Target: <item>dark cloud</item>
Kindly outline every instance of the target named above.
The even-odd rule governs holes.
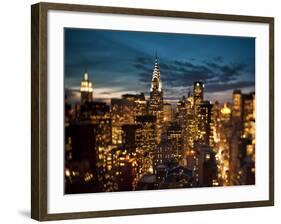
[[[221,62],[220,63],[224,62],[224,57],[220,56],[216,56],[218,57],[213,57],[213,60],[217,62]]]
[[[149,84],[151,80],[151,76],[150,73],[144,72],[140,72],[139,75],[139,81],[147,85]]]
[[[193,61],[182,61],[178,60],[170,61],[165,61],[167,60],[160,61],[160,68],[164,85],[166,88],[173,87],[185,87],[192,86],[195,81],[199,80],[203,81],[208,85],[213,86],[208,91],[218,91],[218,89],[212,88],[216,85],[220,88],[223,88],[224,84],[226,89],[235,83],[238,85],[241,84],[241,89],[246,82],[239,81],[239,77],[247,70],[247,66],[244,64],[235,63],[237,64],[224,64],[215,62],[212,58],[210,61],[204,61],[200,64]],[[136,67],[139,71],[139,81],[148,86],[151,81],[151,75],[153,68],[151,64],[151,59],[148,59],[140,57],[136,59],[135,69]],[[216,60],[222,62],[224,58],[220,57],[217,57]],[[249,84],[253,85],[252,81],[247,83]]]
[[[150,59],[146,57],[137,57],[136,60],[137,63],[143,64],[147,64],[151,63],[151,59]]]
[[[213,83],[213,84],[206,85],[205,90],[205,92],[217,92],[231,90],[245,88],[249,87],[253,87],[255,84],[254,82],[248,81],[237,81],[239,82],[229,83],[216,83],[218,84]]]
[[[204,61],[207,66],[213,69],[219,69],[220,67],[221,66],[213,62]]]
[[[135,63],[134,66],[135,68],[141,70],[141,71],[150,72],[151,70],[151,68],[149,68],[145,65],[147,64],[137,63]]]
[[[241,75],[241,71],[242,72],[246,69],[246,65],[242,64],[235,64],[233,65],[225,65],[220,68],[221,72],[222,72],[221,79],[225,82],[236,80],[237,76]]]

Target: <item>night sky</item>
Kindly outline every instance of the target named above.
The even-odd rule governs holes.
[[[200,80],[205,81],[205,97],[207,100],[224,102],[231,101],[231,94],[234,89],[240,89],[244,92],[254,91],[255,79],[255,38],[199,35],[122,31],[94,30],[65,28],[65,88],[70,102],[79,101],[79,88],[81,80],[85,71],[89,72],[89,79],[93,82],[94,88],[94,98],[98,100],[103,100],[118,97],[125,93],[135,93],[144,92],[146,96],[149,96],[150,85],[155,55],[157,51],[163,85],[164,100],[174,102],[180,99],[183,95],[187,95],[188,90],[192,90],[193,81]]]

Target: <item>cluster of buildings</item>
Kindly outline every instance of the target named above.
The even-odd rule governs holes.
[[[157,189],[242,185],[255,184],[255,93],[244,94],[239,90],[233,91],[232,102],[222,105],[218,102],[212,103],[204,99],[204,83],[200,81],[194,82],[193,90],[179,100],[176,105],[165,102],[158,60],[156,56],[152,76],[149,99],[143,93],[137,94],[125,94],[118,98],[112,98],[110,104],[104,102],[96,101],[93,95],[93,86],[86,72],[80,85],[81,101],[73,106],[65,100],[65,193],[79,193]]]

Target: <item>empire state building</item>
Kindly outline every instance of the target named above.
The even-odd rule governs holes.
[[[152,115],[156,116],[157,122],[156,120],[157,132],[157,142],[160,143],[161,139],[162,128],[163,118],[164,120],[163,111],[163,93],[162,84],[160,76],[160,70],[157,56],[156,56],[153,70],[152,77],[150,92],[149,109],[149,113]]]

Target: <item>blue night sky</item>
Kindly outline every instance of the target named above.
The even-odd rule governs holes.
[[[143,32],[126,31],[94,30],[65,28],[65,83],[66,93],[72,102],[79,100],[79,86],[84,72],[87,70],[90,79],[93,83],[94,87],[94,98],[101,100],[118,97],[125,93],[135,93],[144,92],[146,96],[149,96],[150,84],[154,62],[155,52],[157,51],[163,85],[164,96],[164,100],[173,102],[179,99],[191,89],[194,81],[200,80],[205,82],[205,99],[214,101],[217,100],[223,102],[231,100],[231,94],[234,89],[240,89],[244,92],[254,91],[255,79],[255,38],[199,35]]]

